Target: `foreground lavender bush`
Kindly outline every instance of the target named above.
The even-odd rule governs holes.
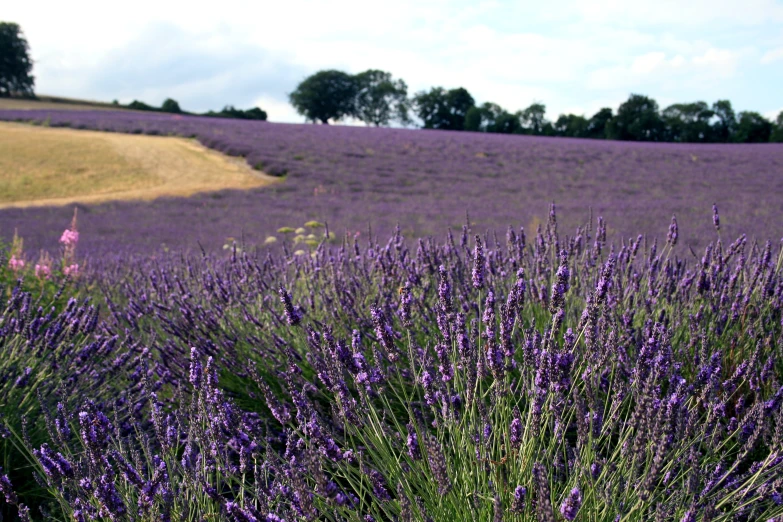
[[[547,223],[528,244],[524,231],[510,230],[503,244],[494,236],[474,236],[467,225],[458,241],[449,234],[443,244],[422,239],[413,253],[398,233],[383,245],[372,239],[363,247],[348,238],[337,249],[321,245],[312,254],[259,258],[237,250],[227,259],[208,256],[145,260],[93,274],[109,301],[106,328],[131,331],[140,343],[153,347],[171,376],[159,390],[151,373],[140,381],[139,417],[127,417],[115,403],[86,403],[62,412],[71,427],[66,435],[53,428],[46,446],[33,445],[40,476],[61,506],[62,518],[128,520],[608,520],[770,520],[783,516],[783,399],[781,355],[781,307],[783,303],[780,250],[739,239],[725,247],[718,236],[699,259],[677,247],[679,231],[674,220],[665,245],[639,237],[615,247],[607,244],[604,220],[577,230],[573,237],[559,235],[554,207]]]

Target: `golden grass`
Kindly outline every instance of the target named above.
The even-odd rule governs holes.
[[[242,159],[228,157],[186,138],[131,135],[35,126],[13,123],[0,123],[0,208],[71,204],[75,202],[96,203],[114,200],[140,199],[147,200],[163,196],[189,196],[195,193],[231,189],[247,189],[266,185],[279,180],[250,168]]]

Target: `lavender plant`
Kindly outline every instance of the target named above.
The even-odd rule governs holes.
[[[97,399],[48,410],[52,419],[67,418],[67,436],[53,420],[47,442],[27,445],[35,457],[37,471],[65,518],[128,520],[511,520],[775,520],[783,515],[783,367],[780,363],[783,291],[781,249],[740,238],[726,246],[719,235],[698,258],[678,250],[679,220],[673,220],[666,243],[640,236],[611,245],[602,218],[564,236],[553,205],[547,222],[529,237],[523,229],[509,229],[504,242],[493,233],[476,235],[468,224],[456,238],[450,231],[443,242],[422,238],[411,247],[398,229],[385,243],[346,235],[339,245],[319,244],[310,257],[287,252],[264,256],[233,248],[228,257],[204,255],[141,259],[91,274],[108,303],[103,329],[125,332],[153,350],[159,372],[140,371],[133,400],[126,403]]]

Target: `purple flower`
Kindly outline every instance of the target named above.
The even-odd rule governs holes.
[[[191,358],[189,376],[189,381],[196,390],[200,388],[203,371],[203,369],[199,359],[199,355],[197,350],[195,347],[191,347]]]
[[[523,426],[522,421],[520,417],[519,411],[516,407],[514,413],[514,417],[510,424],[509,434],[511,443],[514,448],[519,447],[522,440],[523,432]]]
[[[8,475],[4,474],[5,475],[0,476],[0,491],[4,496],[7,503],[12,504],[18,504],[18,497],[14,491]],[[0,471],[2,471],[1,467]]]
[[[521,514],[524,512],[526,495],[527,495],[527,489],[521,485],[517,485],[514,491],[514,497],[512,501],[511,508],[511,512],[517,514]]]
[[[718,209],[715,203],[712,207],[713,215],[713,222],[714,226],[717,231],[720,231],[720,220],[718,210]]]
[[[284,311],[286,319],[289,325],[294,326],[299,324],[301,320],[301,312],[293,306],[290,295],[285,288],[281,285],[278,290],[280,300],[284,307]]]
[[[387,501],[391,500],[391,497],[387,490],[385,478],[377,471],[371,468],[367,473],[367,475],[370,480],[375,498],[381,501]]]
[[[472,274],[472,283],[474,288],[481,289],[484,283],[484,269],[485,259],[483,246],[480,238],[477,234],[475,237],[475,243],[473,263]]]
[[[667,243],[671,245],[672,247],[676,245],[678,240],[678,226],[677,221],[675,216],[673,214],[672,218],[671,223],[668,230],[667,239]]]
[[[560,512],[564,518],[570,521],[574,520],[582,504],[582,496],[580,490],[576,487],[571,490],[571,491],[567,498],[563,502],[560,507]]]
[[[419,445],[418,436],[414,426],[410,423],[406,425],[408,431],[407,440],[406,442],[408,455],[414,460],[417,460],[421,458],[421,455]]]

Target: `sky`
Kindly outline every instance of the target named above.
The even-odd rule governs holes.
[[[247,2],[228,0],[213,2],[142,0],[127,2],[41,0],[34,2],[7,2],[0,13],[0,20],[19,23],[31,48],[37,93],[125,103],[137,99],[158,106],[167,96],[176,99],[185,111],[205,111],[229,104],[242,108],[261,106],[275,122],[304,122],[288,102],[288,96],[306,76],[323,69],[338,69],[354,74],[371,68],[385,70],[406,81],[410,94],[436,86],[468,89],[478,103],[493,102],[512,112],[538,102],[546,104],[548,119],[563,113],[591,115],[602,107],[617,108],[632,92],[652,96],[663,109],[671,103],[730,99],[736,111],[753,110],[773,119],[783,108],[783,0],[547,0],[523,1],[403,0],[371,3],[365,0],[299,0]]]

